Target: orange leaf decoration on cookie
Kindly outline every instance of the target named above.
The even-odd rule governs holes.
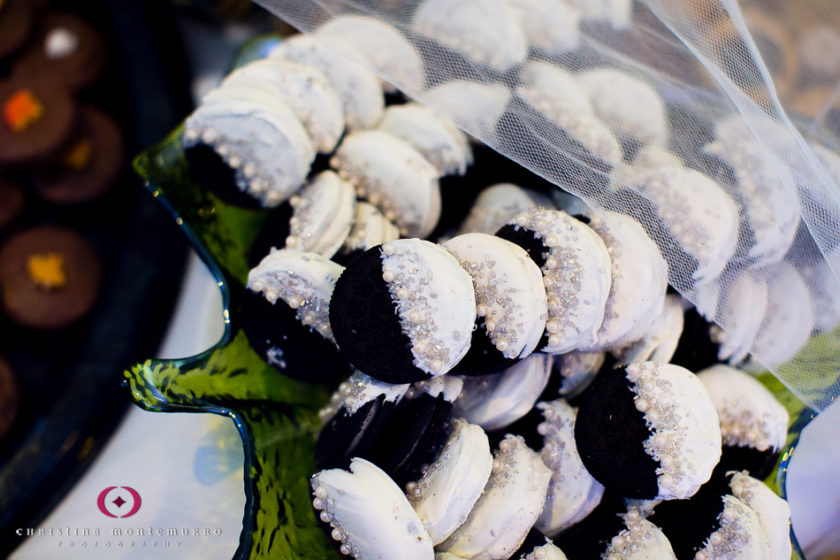
[[[65,286],[67,282],[64,257],[60,254],[56,253],[45,253],[41,254],[32,254],[28,256],[26,261],[27,271],[31,279],[38,287],[49,290],[61,288]]]
[[[32,124],[40,119],[43,115],[44,111],[44,107],[30,90],[25,88],[17,91],[9,98],[6,101],[3,106],[3,116],[6,124],[13,132],[22,132]]]

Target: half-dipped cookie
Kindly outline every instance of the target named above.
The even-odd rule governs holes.
[[[769,560],[788,560],[791,556],[791,541],[790,536],[791,510],[789,504],[783,499],[778,496],[763,482],[749,475],[744,471],[733,473],[729,479],[730,492],[754,511],[767,538],[770,551]]]
[[[355,218],[351,230],[342,247],[339,254],[336,258],[345,263],[350,261],[356,256],[376,246],[400,238],[399,228],[390,221],[373,205],[362,201],[357,201]]]
[[[441,200],[437,169],[408,143],[383,131],[368,130],[349,134],[343,140],[330,162],[341,178],[354,185],[359,198],[366,200],[380,209],[387,218],[399,226],[402,234],[409,237],[426,237],[431,233],[440,218]]]
[[[497,183],[483,189],[478,195],[460,228],[459,233],[481,233],[494,234],[519,214],[531,210],[540,206],[551,207],[551,201],[535,192],[521,187],[512,183]]]
[[[469,351],[453,371],[458,374],[481,375],[498,372],[511,366],[517,360],[525,357],[535,350],[546,327],[547,311],[546,292],[541,271],[525,250],[514,243],[491,235],[480,233],[471,233],[458,236],[443,244],[472,278],[475,295],[477,317]]]
[[[337,279],[344,268],[317,254],[286,250],[274,250],[249,272],[247,286],[242,298],[241,312],[243,329],[251,345],[259,356],[278,371],[302,381],[321,382],[336,379],[351,373],[346,360],[340,355],[330,326],[329,313],[330,297]]]
[[[82,318],[93,306],[98,298],[102,275],[100,258],[95,248],[83,237],[74,231],[54,226],[41,226],[20,232],[10,238],[0,250],[0,288],[2,292],[2,303],[8,317],[21,326],[37,329],[53,329],[66,327]]]
[[[714,405],[703,385],[692,372],[678,366],[653,362],[642,362],[601,373],[582,397],[575,425],[575,441],[585,468],[609,491],[628,498],[647,499],[685,499],[694,494],[711,476],[721,454],[721,433]]]
[[[592,345],[603,320],[606,303],[610,292],[611,268],[609,253],[601,238],[588,226],[559,210],[539,208],[517,215],[512,222],[500,229],[497,235],[521,246],[541,269],[547,298],[548,318],[541,350],[550,353],[561,353]]]
[[[343,355],[362,372],[389,383],[405,383],[424,380],[450,371],[468,351],[475,319],[475,297],[471,278],[454,257],[442,247],[420,239],[400,239],[372,248],[350,262],[337,282],[330,305],[330,325]]]
[[[735,470],[746,470],[755,478],[763,479],[769,476],[778,460],[786,440],[789,420],[788,412],[766,387],[747,373],[725,365],[716,365],[697,373],[698,377],[708,392],[717,411],[720,422],[723,445],[720,470],[724,472]]]
[[[286,249],[290,249],[316,253],[328,258],[332,257],[344,243],[351,230],[356,213],[356,200],[353,187],[331,171],[324,171],[315,177],[297,194],[292,196],[289,202],[294,210],[289,224],[289,235],[285,240]]]

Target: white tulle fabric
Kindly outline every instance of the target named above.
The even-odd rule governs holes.
[[[421,55],[424,79],[395,70],[400,64],[384,55],[358,61],[413,98],[450,117],[465,132],[582,199],[594,209],[605,208],[635,216],[659,246],[669,265],[669,283],[726,331],[742,333],[741,316],[728,310],[729,294],[742,275],[767,285],[768,308],[807,309],[790,324],[765,316],[749,347],[754,361],[773,372],[806,402],[819,410],[840,394],[840,337],[835,333],[840,295],[840,193],[836,139],[814,120],[797,120],[781,102],[770,71],[764,61],[737,0],[552,0],[546,3],[519,0],[257,0],[260,4],[306,33],[348,14],[368,16],[394,27],[403,39],[392,51],[405,53],[407,43]],[[714,226],[729,209],[707,209],[709,203],[679,194],[686,220],[674,222],[660,217],[661,194],[632,181],[623,185],[619,179],[647,174],[633,173],[629,166],[663,168],[676,165],[693,169],[713,180],[740,217],[732,251],[704,250],[703,240],[722,234]],[[517,94],[534,84],[524,83],[534,62],[553,65],[580,80],[580,90],[569,106],[533,107]],[[602,136],[613,133],[624,149],[621,161],[599,158],[586,149],[589,132]],[[691,224],[699,246],[686,247],[684,224]],[[811,334],[805,347],[789,349],[791,338],[801,339],[803,328]],[[382,55],[387,33],[372,39]],[[786,342],[785,353],[771,343],[775,339]],[[793,306],[778,303],[796,297]]]

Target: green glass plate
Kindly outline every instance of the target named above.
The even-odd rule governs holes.
[[[219,414],[231,417],[242,437],[245,453],[244,473],[246,501],[242,532],[234,559],[337,559],[341,557],[320,527],[311,504],[309,477],[315,470],[313,457],[317,431],[321,428],[317,412],[327,402],[334,387],[298,383],[276,372],[254,353],[237,322],[238,303],[249,271],[246,256],[268,214],[265,210],[238,208],[201,189],[190,176],[181,141],[183,127],[178,128],[160,144],[139,155],[134,166],[153,196],[168,208],[218,282],[222,294],[225,322],[223,338],[212,348],[198,356],[177,360],[149,360],[126,370],[124,380],[134,402],[146,410],[164,412],[194,412]],[[795,420],[787,449],[777,470],[766,482],[783,495],[786,469],[800,430],[813,415],[769,373],[761,378],[780,398]],[[244,47],[234,67],[264,55],[282,39],[277,36],[261,36]]]

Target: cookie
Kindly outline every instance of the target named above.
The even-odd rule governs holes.
[[[66,144],[74,130],[77,116],[77,106],[66,89],[60,84],[45,76],[36,76],[24,77],[18,76],[0,81],[0,109],[2,109],[2,123],[0,123],[0,167],[19,166],[29,166],[46,160],[55,154]]]
[[[0,357],[0,441],[9,432],[17,415],[18,409],[20,402],[20,391],[18,382],[12,369],[6,360]]]
[[[366,202],[358,201],[356,205],[356,213],[351,230],[341,249],[340,254],[336,256],[337,262],[347,263],[360,254],[376,246],[400,238],[399,228],[389,220],[374,206]]]
[[[21,75],[46,75],[58,81],[73,91],[79,91],[93,84],[100,76],[104,70],[107,62],[107,47],[105,39],[93,26],[80,17],[74,14],[58,12],[49,12],[40,19],[38,31],[32,45],[18,60],[15,65],[15,72]]]
[[[471,375],[483,375],[497,372],[509,367],[535,350],[546,327],[547,313],[546,291],[540,269],[522,248],[511,242],[488,234],[472,233],[457,236],[442,245],[453,254],[460,264],[471,276],[474,288],[478,315],[469,351],[456,367],[453,372]]]
[[[53,226],[40,226],[16,234],[7,241],[0,251],[0,287],[2,291],[3,306],[9,318],[20,326],[36,329],[56,329],[66,327],[79,320],[92,308],[98,297],[102,274],[100,258],[96,250],[84,237],[70,230]]]
[[[241,313],[243,329],[251,345],[260,357],[277,370],[298,380],[310,382],[327,382],[349,374],[349,367],[338,351],[329,321],[329,302],[336,280],[344,268],[316,254],[285,250],[275,250],[265,257],[260,264],[249,272],[247,286],[243,296]]]
[[[126,157],[122,133],[119,127],[109,116],[95,108],[88,106],[81,110],[81,131],[60,159],[57,169],[48,174],[37,177],[32,181],[32,186],[41,198],[54,204],[67,205],[89,202],[102,196],[115,184],[124,167]]]
[[[358,370],[388,383],[402,383],[419,381],[448,372],[461,360],[468,350],[476,314],[472,281],[454,257],[443,248],[430,242],[417,239],[402,239],[389,242],[369,250],[350,262],[336,284],[330,304],[330,325],[343,354]]]
[[[581,399],[575,426],[575,442],[586,469],[609,491],[628,498],[645,499],[685,499],[694,494],[710,477],[721,456],[721,432],[714,405],[703,385],[693,373],[678,366],[653,362],[644,362],[601,373]]]
[[[292,196],[289,202],[293,209],[293,214],[290,219],[289,234],[284,241],[286,249],[316,253],[328,258],[332,257],[344,243],[350,232],[356,213],[356,199],[353,187],[331,171],[324,171],[317,175],[302,188],[298,194]]]
[[[535,192],[512,183],[498,183],[487,187],[479,192],[460,228],[459,233],[481,233],[494,234],[517,215],[539,207],[551,207],[551,201]]]

